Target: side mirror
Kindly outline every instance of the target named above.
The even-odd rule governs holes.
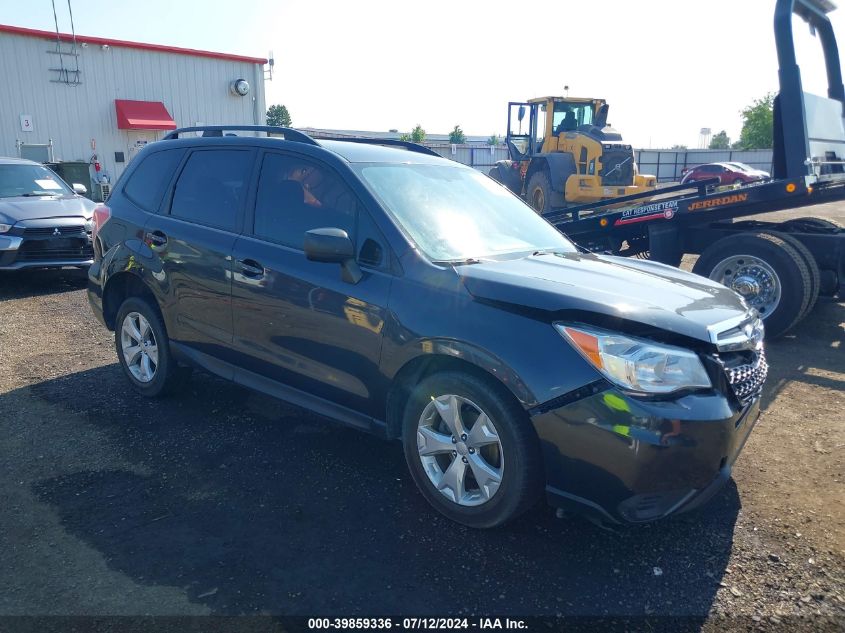
[[[524,118],[526,111],[526,110],[525,106],[520,105],[518,109],[518,121],[521,122]]]
[[[83,185],[79,183],[73,183],[72,186],[73,191],[77,194],[82,195],[86,194],[87,192],[87,188]]]
[[[338,228],[320,228],[307,231],[304,238],[304,251],[307,259],[311,261],[341,264],[343,280],[349,283],[358,283],[363,275],[355,259],[354,246],[346,231]]]

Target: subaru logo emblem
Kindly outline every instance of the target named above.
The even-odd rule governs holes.
[[[53,235],[54,236],[60,236],[61,234],[61,232],[59,228],[54,228]]]

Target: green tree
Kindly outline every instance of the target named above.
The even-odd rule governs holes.
[[[417,143],[420,143],[424,141],[426,137],[426,133],[419,123],[413,129],[410,134],[410,140]]]
[[[498,135],[493,134],[488,140],[488,145],[493,146],[498,146],[500,142]]]
[[[399,140],[402,141],[410,142],[412,139],[410,134],[408,133],[403,133],[399,135]]]
[[[739,143],[739,149],[768,149],[773,147],[773,107],[774,93],[769,93],[761,98],[755,100],[748,106],[741,111],[743,122]]]
[[[271,105],[266,114],[266,121],[267,125],[274,126],[290,127],[292,123],[290,115],[285,105],[280,105]]]
[[[449,134],[450,143],[455,144],[464,144],[466,141],[466,137],[459,125],[455,125],[453,129]]]
[[[673,150],[686,150],[689,148],[685,145],[681,144],[677,144],[672,146],[670,149]]]
[[[729,149],[731,144],[730,139],[727,134],[725,130],[723,130],[713,136],[709,145],[709,149]]]

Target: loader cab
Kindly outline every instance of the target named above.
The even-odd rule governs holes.
[[[545,108],[552,107],[552,134],[557,135],[568,132],[573,132],[584,126],[593,126],[600,107],[606,104],[601,100],[564,99],[554,98]]]
[[[543,97],[524,102],[509,102],[509,113],[507,143],[514,160],[526,160],[537,153],[559,151],[557,139],[565,134],[580,132],[592,137],[598,136],[607,124],[608,105],[603,99],[596,99],[553,97]]]

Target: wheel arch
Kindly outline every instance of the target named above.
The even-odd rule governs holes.
[[[422,353],[406,361],[395,374],[388,392],[385,407],[387,431],[388,438],[400,438],[402,434],[402,418],[406,402],[413,388],[428,376],[445,371],[456,371],[468,373],[488,382],[505,397],[511,399],[524,409],[536,404],[534,396],[514,371],[500,360],[488,353],[473,347],[466,346],[458,352],[453,341],[446,342],[447,348],[427,340],[433,349],[431,353]],[[424,343],[423,347],[430,347]]]
[[[553,190],[564,194],[566,190],[566,183],[569,177],[577,172],[574,159],[571,154],[560,152],[550,152],[552,153],[539,154],[532,158],[531,164],[526,175],[526,183],[535,172],[541,169],[547,170],[551,186]]]
[[[154,293],[144,281],[141,275],[129,270],[124,270],[109,276],[105,284],[103,292],[103,319],[110,330],[115,330],[115,321],[120,306],[128,297],[133,296],[141,297],[148,300],[153,308],[157,310],[161,317],[161,311]]]
[[[489,174],[491,178],[504,185],[514,193],[520,196],[522,189],[522,181],[518,169],[513,168],[514,162],[509,160],[500,160],[492,167]]]

